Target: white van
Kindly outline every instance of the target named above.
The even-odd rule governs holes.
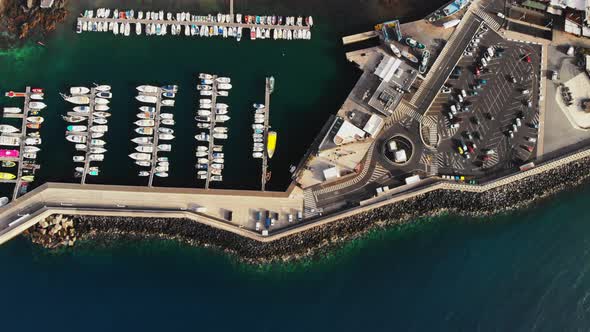
[[[456,109],[455,105],[451,105],[450,108],[452,114],[456,114],[457,113],[457,109]]]

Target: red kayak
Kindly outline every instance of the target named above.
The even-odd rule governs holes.
[[[10,91],[5,93],[5,96],[10,98],[19,97],[25,97],[26,95],[25,93]]]
[[[43,89],[41,88],[34,88],[33,87],[32,92],[38,94],[43,93]]]

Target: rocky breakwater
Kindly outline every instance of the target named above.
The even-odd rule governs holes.
[[[183,219],[82,216],[72,216],[79,239],[105,240],[106,245],[113,240],[138,240],[149,238],[174,240],[196,246],[216,248],[237,257],[246,262],[256,264],[280,261],[288,261],[308,257],[321,257],[327,251],[338,247],[375,229],[382,229],[409,222],[418,218],[435,216],[445,213],[452,213],[468,216],[486,216],[526,206],[558,191],[574,187],[586,182],[590,174],[590,157],[480,193],[451,190],[436,190],[331,222],[316,226],[310,229],[269,242],[261,242],[240,236],[236,234],[205,225],[190,219]]]
[[[0,48],[8,48],[18,46],[28,39],[35,38],[39,39],[49,32],[54,31],[58,24],[65,20],[68,12],[66,8],[68,0],[55,0],[51,8],[40,8],[40,0],[0,0],[0,33]]]
[[[27,231],[25,235],[29,236],[32,242],[51,249],[60,247],[73,246],[76,241],[76,233],[72,219],[59,215],[53,215],[41,221],[36,225]]]

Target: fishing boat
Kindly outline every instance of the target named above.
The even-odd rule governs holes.
[[[16,133],[20,131],[21,130],[13,126],[9,125],[2,124],[1,126],[0,124],[0,133]]]
[[[106,112],[95,112],[93,113],[94,117],[105,118],[110,117],[111,115],[110,113]]]
[[[142,85],[135,88],[139,91],[145,93],[157,93],[158,91],[158,87],[154,86],[146,85]]]
[[[34,101],[29,103],[29,108],[34,109],[43,109],[47,107],[47,105],[45,103],[37,101]]]
[[[36,116],[26,117],[27,122],[33,123],[40,124],[44,122],[44,118],[42,117]]]
[[[62,116],[62,117],[66,122],[73,123],[77,123],[82,122],[88,119],[86,117],[78,116]]]
[[[87,137],[83,135],[77,135],[71,134],[73,135],[67,135],[66,138],[67,141],[75,143],[86,143]]]
[[[145,119],[143,120],[138,120],[133,123],[136,125],[142,127],[151,127],[155,126],[155,121],[150,119]]]
[[[401,53],[402,56],[407,59],[414,63],[418,63],[419,62],[417,57],[416,57],[412,54],[405,50],[404,49]]]
[[[267,136],[267,153],[269,158],[273,158],[272,157],[274,154],[276,148],[277,134],[275,131],[270,131]]]
[[[77,106],[73,108],[74,112],[81,113],[88,113],[90,111],[90,107],[88,106]]]
[[[139,134],[146,135],[151,135],[155,132],[154,131],[153,127],[139,127],[135,129],[135,132]]]
[[[146,161],[151,160],[151,154],[143,153],[133,153],[129,155],[129,157],[135,160]]]
[[[19,150],[9,149],[0,149],[0,158],[18,158],[20,153]]]
[[[63,99],[73,104],[80,105],[82,105],[89,104],[90,100],[89,97],[85,96],[73,96],[67,97],[69,96],[62,95]]]
[[[90,145],[93,146],[102,146],[106,145],[106,142],[104,140],[98,139],[93,139],[90,141]]]
[[[158,135],[158,139],[161,140],[165,141],[166,140],[171,140],[175,138],[175,136],[171,134],[165,133],[161,133]]]
[[[171,99],[165,99],[161,101],[162,106],[174,106],[175,102],[175,100]]]
[[[18,114],[22,112],[22,109],[17,107],[4,107],[3,111],[7,114]]]
[[[394,55],[398,57],[401,57],[402,55],[400,50],[392,43],[391,45],[390,43],[390,48]]]
[[[87,126],[79,125],[68,125],[66,129],[71,132],[85,132],[87,130]]]
[[[14,174],[5,172],[0,172],[0,180],[12,180],[16,178],[16,176]]]
[[[152,165],[151,160],[149,161],[141,160],[137,160],[136,162],[135,160],[135,164],[142,167],[151,167]]]
[[[86,87],[71,87],[70,90],[70,94],[73,95],[84,95],[89,93],[90,91],[90,89]]]
[[[143,136],[145,137],[137,137],[132,139],[131,141],[137,144],[148,144],[152,143],[152,139],[151,137],[147,137]]]
[[[103,98],[95,98],[95,104],[100,105],[106,105],[110,103],[111,102],[107,99]]]
[[[146,103],[156,103],[158,99],[156,96],[139,95],[135,97],[138,101]]]

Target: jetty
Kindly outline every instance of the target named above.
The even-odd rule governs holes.
[[[154,176],[156,172],[158,153],[159,130],[160,126],[160,116],[162,103],[162,89],[158,88],[155,94],[157,101],[155,105],[155,111],[154,118],[155,122],[153,134],[153,148],[151,162],[150,173],[148,183],[148,187],[152,187],[153,185]]]
[[[209,131],[208,158],[209,162],[207,170],[207,175],[205,185],[205,189],[209,189],[210,184],[211,180],[211,172],[212,168],[211,166],[213,158],[213,153],[214,153],[213,149],[215,145],[213,134],[214,134],[214,128],[216,124],[216,119],[217,113],[216,111],[217,107],[216,102],[217,104],[217,84],[216,80],[218,77],[217,75],[213,75],[212,93],[211,104],[211,110]]]
[[[89,134],[90,130],[90,126],[92,126],[93,122],[93,115],[95,107],[95,98],[96,92],[95,88],[91,88],[90,95],[89,109],[88,118],[88,129],[86,143],[86,154],[84,162],[84,169],[81,176],[81,184],[85,184],[90,165],[90,160],[91,142],[92,140]]]
[[[25,95],[24,100],[23,115],[21,128],[20,139],[19,157],[17,166],[18,168],[15,181],[15,185],[13,193],[13,200],[17,198],[19,194],[20,188],[23,182],[22,181],[24,162],[24,151],[25,143],[27,136],[27,122],[26,118],[28,117],[30,110],[29,105],[31,93],[31,87],[26,87]]]
[[[264,147],[263,150],[261,180],[261,190],[264,191],[266,190],[266,183],[268,179],[268,149],[267,151],[268,130],[270,126],[269,122],[270,112],[270,96],[272,92],[271,85],[271,78],[267,77],[265,81],[265,94],[264,113],[265,117],[264,122],[263,143]]]

